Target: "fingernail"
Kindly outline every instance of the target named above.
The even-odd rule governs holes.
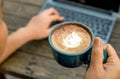
[[[94,46],[100,46],[100,42],[99,38],[95,38],[94,42]]]
[[[62,21],[64,18],[65,17],[61,17]]]
[[[107,46],[108,49],[112,47],[109,43]]]
[[[60,21],[65,19],[63,18],[65,17],[60,17],[59,21],[60,19]]]

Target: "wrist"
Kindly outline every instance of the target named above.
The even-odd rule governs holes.
[[[23,27],[19,29],[18,32],[20,32],[20,36],[21,34],[23,38],[27,40],[25,41],[30,41],[34,39],[32,32],[25,27]]]

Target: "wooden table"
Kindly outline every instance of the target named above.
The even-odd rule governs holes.
[[[85,65],[79,66],[81,67],[71,69],[60,66],[54,59],[52,55],[52,52],[48,43],[47,39],[43,39],[45,40],[36,41],[32,41],[26,44],[15,52],[12,56],[7,59],[4,63],[0,65],[0,72],[7,74],[11,74],[12,75],[21,77],[27,79],[35,78],[36,79],[83,79],[86,69],[87,66]],[[9,34],[15,31],[22,26],[26,26],[25,25],[30,19],[33,15],[37,14],[41,6],[44,2],[44,0],[3,0],[4,2],[4,19],[7,24],[8,24]],[[116,23],[116,25],[113,31],[110,39],[109,42],[110,43],[114,46],[120,58],[120,23],[119,19]]]

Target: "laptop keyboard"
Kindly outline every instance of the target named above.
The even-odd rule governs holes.
[[[80,22],[84,24],[85,24],[91,28],[95,36],[101,37],[103,40],[107,40],[107,36],[109,35],[109,31],[111,27],[110,27],[112,23],[112,21],[108,19],[101,18],[99,17],[86,14],[85,14],[81,12],[77,12],[67,9],[63,8],[53,5],[52,5],[48,3],[44,8],[45,9],[52,7],[54,7],[56,10],[57,8],[57,10],[60,14],[60,15],[65,17],[65,20],[63,21],[75,21]]]

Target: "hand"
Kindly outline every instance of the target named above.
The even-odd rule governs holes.
[[[51,9],[47,9],[41,13],[33,17],[27,25],[26,30],[26,31],[30,31],[28,32],[30,33],[33,40],[35,40],[42,39],[47,37],[49,33],[52,28],[49,28],[49,25],[54,21],[61,21],[65,18],[61,16],[60,16],[58,12],[53,8],[49,8]]]
[[[85,78],[86,79],[119,79],[120,71],[120,61],[116,53],[116,52],[113,47],[109,44],[107,44],[107,45],[103,47],[102,42],[103,41],[99,38],[95,38],[93,47],[92,52],[90,65],[86,73]],[[105,49],[108,53],[108,58],[106,63],[104,65],[103,62],[103,49]]]

